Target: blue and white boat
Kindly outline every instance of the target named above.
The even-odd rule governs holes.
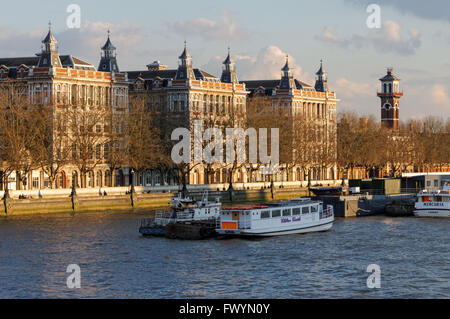
[[[228,236],[249,237],[263,237],[326,231],[332,228],[334,220],[334,213],[333,206],[329,205],[324,210],[322,201],[315,201],[308,198],[300,198],[261,206],[246,206],[223,209],[217,222],[217,234]]]

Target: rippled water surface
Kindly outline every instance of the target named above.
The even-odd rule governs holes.
[[[374,217],[338,220],[330,232],[254,240],[171,241],[159,238],[142,238],[138,232],[139,220],[146,216],[130,213],[89,214],[24,217],[0,219],[0,298],[175,298],[395,298],[450,298],[450,220]],[[69,290],[66,285],[68,264],[78,264],[81,268],[81,290]],[[381,289],[371,290],[366,287],[367,276],[366,269],[369,264],[378,264],[381,268]]]

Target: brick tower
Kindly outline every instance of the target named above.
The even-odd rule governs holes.
[[[387,75],[380,79],[381,83],[381,91],[377,94],[381,101],[381,121],[383,125],[387,128],[395,130],[399,130],[399,101],[403,94],[403,93],[399,91],[399,83],[400,79],[393,74],[393,68],[387,68]]]

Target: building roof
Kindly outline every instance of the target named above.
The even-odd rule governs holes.
[[[316,76],[317,75],[319,76],[324,74],[323,67],[323,62],[321,59],[320,63],[320,67],[318,71],[316,72]]]
[[[127,71],[129,80],[132,81],[140,77],[147,81],[149,80],[153,80],[158,77],[162,79],[170,80],[171,79],[175,79],[177,71],[176,69],[167,69],[165,70],[156,70],[148,71],[150,70],[136,71]],[[193,69],[195,76],[197,80],[205,80],[209,79],[218,80],[217,77],[199,69]]]
[[[116,48],[112,43],[110,39],[110,38],[109,34],[107,40],[105,44],[102,48],[102,50],[115,50]]]
[[[234,63],[234,62],[231,57],[230,48],[228,48],[228,54],[226,58],[223,63],[225,65]]]
[[[185,40],[185,44],[184,49],[182,53],[179,57],[179,59],[184,59],[191,58],[190,54],[188,53],[186,41]]]
[[[4,58],[0,58],[0,65],[4,65],[10,68],[17,68],[23,64],[29,67],[36,66],[39,60],[39,55],[34,57],[22,57]],[[91,64],[73,56],[69,55],[60,55],[60,59],[62,64],[64,68],[70,67],[76,69],[95,70],[95,67]]]
[[[388,68],[387,73],[387,75],[380,79],[379,80],[383,82],[396,81],[400,81],[400,78],[396,77],[393,73],[393,69],[392,68]]]
[[[57,42],[57,41],[53,35],[50,29],[47,35],[43,41],[42,42],[42,43],[46,43]]]
[[[262,87],[266,89],[274,89],[279,86],[280,82],[280,80],[251,80],[249,81],[240,81],[240,83],[245,83],[247,89],[256,89],[260,87]],[[299,81],[295,79],[295,82],[297,89],[312,88],[312,86],[303,82]]]
[[[288,56],[286,56],[286,62],[284,66],[281,70],[285,72],[291,71],[290,70],[289,65]]]

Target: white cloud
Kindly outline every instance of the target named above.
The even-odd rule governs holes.
[[[446,22],[450,22],[450,6],[448,0],[430,0],[426,1],[420,0],[377,0],[375,3],[383,7],[387,6],[391,6],[396,9],[400,12],[404,14],[411,14],[421,18],[432,20],[441,20]],[[374,2],[373,0],[346,0],[349,2],[366,7],[370,4]]]
[[[379,114],[378,110],[379,101],[376,95],[377,89],[377,83],[371,83],[355,82],[343,77],[341,77],[330,83],[330,87],[335,91],[340,102],[338,104],[338,111],[354,111],[358,113],[367,115],[372,114],[377,115]]]
[[[144,40],[144,33],[141,27],[138,25],[128,23],[114,24],[110,24],[103,22],[92,22],[86,21],[80,29],[71,29],[55,34],[55,36],[59,42],[60,53],[72,54],[81,58],[85,58],[89,62],[95,65],[99,62],[99,58],[102,47],[106,41],[107,37],[107,30],[111,30],[111,41],[117,49],[119,66],[124,65],[125,60],[135,60],[139,43]]]
[[[378,53],[395,53],[406,56],[414,54],[421,45],[421,35],[419,30],[415,28],[408,29],[408,35],[402,35],[400,25],[396,22],[391,20],[387,20],[380,29],[370,29],[368,33],[364,36],[355,34],[347,38],[339,36],[337,32],[337,27],[333,26],[326,26],[321,34],[316,36],[316,39],[326,43],[347,49],[359,49],[365,47],[373,47]]]
[[[431,96],[430,97],[432,102],[439,104],[445,109],[449,110],[450,112],[450,98],[448,89],[443,85],[439,84],[438,84],[432,86],[430,92]]]
[[[42,39],[46,36],[46,29],[33,29],[29,31],[21,31],[15,30],[9,27],[4,27],[0,26],[0,40],[4,44],[8,45],[0,45],[0,56],[3,57],[32,56],[40,51]]]
[[[184,37],[195,36],[201,37],[205,40],[244,40],[247,36],[247,30],[241,25],[239,20],[234,16],[230,10],[224,9],[221,17],[217,22],[204,17],[200,17],[188,20],[183,20],[177,21],[168,25],[169,30],[175,32],[175,33]]]
[[[255,55],[243,54],[232,54],[232,58],[236,63],[236,69],[240,80],[253,80],[276,79],[281,79],[281,69],[284,65],[286,60],[286,53],[276,46],[271,45],[263,48]],[[295,78],[301,81],[311,84],[312,80],[307,73],[304,73],[302,67],[296,63],[295,57],[289,56],[289,65]],[[220,76],[222,63],[225,57],[215,56],[205,65],[201,67],[212,73]]]
[[[374,96],[376,92],[376,86],[365,83],[357,82],[352,81],[342,77],[336,80],[333,85],[334,90],[339,93],[339,97],[346,98],[356,96]]]

